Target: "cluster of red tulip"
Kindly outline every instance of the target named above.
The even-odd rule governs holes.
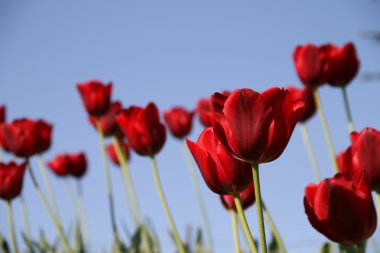
[[[293,56],[297,72],[305,87],[272,88],[260,93],[247,88],[215,93],[209,98],[199,100],[195,110],[205,128],[196,142],[185,139],[191,130],[194,113],[181,107],[172,108],[163,114],[163,118],[171,134],[182,141],[185,154],[190,151],[207,186],[220,197],[224,207],[232,213],[236,253],[242,252],[237,233],[237,214],[239,218],[251,252],[258,253],[257,244],[253,239],[243,210],[256,203],[260,236],[258,244],[262,253],[268,252],[264,224],[264,213],[278,248],[270,252],[288,252],[261,196],[259,170],[259,165],[276,160],[284,151],[297,124],[302,128],[305,143],[316,174],[316,180],[320,181],[315,155],[311,148],[306,122],[318,111],[320,115],[332,161],[335,175],[315,184],[310,184],[305,188],[304,207],[311,225],[330,240],[339,244],[340,250],[350,250],[361,253],[365,252],[365,243],[375,231],[377,222],[376,211],[371,191],[380,192],[380,132],[372,128],[366,128],[359,133],[355,133],[345,88],[358,73],[359,63],[354,45],[350,43],[340,48],[331,44],[318,47],[312,44],[296,47]],[[180,238],[163,191],[159,177],[155,157],[164,146],[166,139],[166,129],[160,118],[160,113],[154,103],[149,103],[145,108],[134,106],[124,110],[120,102],[111,100],[112,83],[104,84],[99,81],[92,80],[77,86],[90,122],[98,132],[103,158],[108,195],[112,229],[114,237],[112,252],[160,252],[156,239],[142,219],[128,165],[130,149],[139,155],[150,158],[157,190],[168,220],[178,252],[214,252],[212,238],[196,177],[196,172],[192,170],[195,189],[203,217],[209,247],[198,247],[194,249]],[[29,171],[34,185],[57,229],[65,252],[86,252],[84,244],[79,250],[70,245],[56,212],[53,201],[49,202],[40,188],[29,162],[34,155],[41,156],[50,147],[52,126],[42,120],[20,119],[5,123],[5,107],[0,109],[0,144],[3,150],[23,159],[24,163],[0,163],[0,197],[7,202],[11,214],[11,201],[21,193],[25,170]],[[352,145],[336,157],[317,88],[325,84],[342,88]],[[120,166],[127,191],[127,198],[141,243],[122,243],[113,211],[114,205],[109,168],[109,160]],[[85,174],[87,166],[85,153],[59,154],[47,164],[51,171],[59,177],[72,176],[79,179]],[[9,219],[14,252],[19,252],[10,215]],[[106,146],[105,137],[112,137],[112,143]],[[31,242],[28,249],[33,252],[35,246]],[[27,242],[33,241],[27,234]]]

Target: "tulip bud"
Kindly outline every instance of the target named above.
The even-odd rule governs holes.
[[[81,96],[84,105],[89,115],[96,117],[104,115],[109,109],[111,102],[111,98],[112,84],[111,82],[106,85],[99,81],[95,80],[91,80],[84,83],[78,83],[77,88]]]
[[[181,107],[174,107],[164,113],[164,119],[172,135],[180,139],[185,137],[189,134],[191,130],[193,117],[194,113],[193,112],[189,112],[185,109]]]
[[[21,192],[23,184],[23,179],[26,167],[26,163],[23,163],[19,165],[14,162],[11,162],[7,164],[3,163],[0,163],[0,198],[9,201],[18,196]]]
[[[104,136],[109,137],[114,135],[120,137],[122,136],[122,133],[116,121],[116,115],[122,110],[122,106],[120,102],[118,101],[113,103],[112,103],[107,112],[103,115],[99,117],[102,130]],[[89,120],[96,130],[97,130],[97,117],[89,115]]]
[[[119,166],[119,160],[115,149],[114,144],[109,144],[107,147],[107,151],[110,158],[113,163],[117,166]],[[129,148],[130,150],[128,143],[123,141],[119,141],[120,146],[126,160],[129,160],[130,158],[130,153]]]
[[[249,207],[255,203],[255,194],[253,181],[248,187],[248,188],[243,191],[239,195],[243,210],[247,209]],[[226,209],[227,210],[233,210],[233,211],[237,212],[237,209],[234,201],[234,197],[231,195],[220,195],[220,198],[223,205]]]
[[[300,122],[305,122],[308,120],[315,114],[316,110],[316,104],[314,99],[313,92],[312,90],[306,87],[300,89],[294,86],[290,86],[287,88],[293,99],[294,100],[303,100],[304,102],[305,107],[304,112],[300,118]]]
[[[87,161],[86,157],[84,153],[70,153],[68,154],[61,154],[57,155],[52,159],[48,162],[48,167],[58,176],[66,176],[71,175],[74,177],[79,178],[83,176],[86,172],[87,168]]]

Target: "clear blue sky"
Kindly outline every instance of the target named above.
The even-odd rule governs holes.
[[[380,129],[379,102],[380,82],[365,82],[359,77],[363,72],[380,70],[380,45],[366,38],[365,32],[380,30],[380,2],[371,0],[309,1],[272,1],[264,3],[256,1],[83,1],[0,1],[0,103],[7,105],[9,121],[19,117],[43,118],[54,124],[53,146],[45,156],[48,159],[58,152],[84,150],[89,154],[90,169],[83,182],[93,250],[97,252],[110,245],[111,234],[103,173],[97,137],[87,118],[75,87],[76,83],[93,78],[114,82],[113,98],[122,100],[124,106],[143,105],[153,100],[162,111],[178,104],[192,109],[197,100],[216,91],[246,87],[261,91],[273,86],[300,85],[291,56],[295,46],[309,42],[318,44],[330,42],[340,45],[351,40],[356,45],[361,63],[360,74],[347,89],[357,130],[369,126]],[[304,187],[315,180],[297,127],[285,153],[277,161],[261,166],[263,196],[291,253],[315,252],[325,239],[307,221],[302,202]],[[169,137],[163,151],[158,156],[158,166],[171,209],[183,238],[187,225],[198,226],[201,222],[187,169],[177,141]],[[142,212],[151,219],[160,236],[163,252],[172,252],[173,245],[167,233],[169,228],[156,192],[148,159],[133,154],[131,167]],[[218,253],[232,252],[233,246],[229,213],[223,209],[217,197],[201,181],[202,192],[206,200]],[[340,90],[323,86],[321,93],[337,153],[346,148],[349,143]],[[56,233],[27,176],[24,191],[28,206],[34,236],[42,227],[51,239]],[[308,124],[323,176],[332,177],[332,169],[318,118],[314,117]],[[112,168],[112,178],[116,199],[117,221],[129,223],[120,173],[117,168]],[[58,198],[61,215],[67,226],[72,218],[72,212],[64,182],[51,175]],[[0,233],[8,235],[5,204],[0,202]],[[255,209],[251,208],[246,213],[254,234],[258,235]],[[18,201],[14,201],[16,225],[19,232],[22,227]],[[201,131],[201,125],[196,121],[190,139],[195,140]],[[34,169],[38,173],[37,162],[33,160]],[[380,231],[375,235],[380,240]]]

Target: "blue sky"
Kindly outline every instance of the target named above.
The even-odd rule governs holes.
[[[357,130],[369,126],[380,129],[379,105],[380,86],[378,81],[364,82],[361,74],[379,70],[380,45],[364,36],[368,31],[378,31],[380,18],[380,2],[371,0],[311,1],[272,1],[264,3],[253,1],[97,1],[30,2],[26,1],[0,1],[0,103],[7,105],[9,120],[21,117],[42,118],[54,124],[53,146],[45,156],[49,160],[55,153],[82,150],[88,153],[90,168],[83,182],[93,250],[97,252],[110,245],[111,233],[101,158],[96,134],[88,121],[74,84],[94,78],[114,82],[113,98],[121,100],[125,107],[132,105],[144,106],[150,101],[154,101],[162,111],[179,104],[192,109],[199,98],[207,96],[216,91],[246,87],[259,91],[275,86],[300,85],[291,56],[295,46],[310,42],[317,44],[331,42],[340,45],[351,40],[355,43],[361,62],[360,74],[347,89]],[[315,252],[325,239],[311,227],[304,213],[302,201],[305,186],[315,180],[300,135],[300,129],[296,128],[285,153],[276,161],[262,166],[261,171],[263,195],[290,252]],[[198,226],[201,222],[187,169],[177,141],[169,137],[163,151],[157,156],[162,182],[178,227],[183,238],[187,226]],[[133,154],[131,168],[142,212],[152,220],[161,240],[163,252],[172,252],[173,245],[167,233],[169,229],[154,186],[153,177],[148,159]],[[218,252],[231,252],[233,248],[229,213],[222,208],[218,198],[200,181]],[[347,148],[349,141],[340,90],[323,86],[321,94],[337,152]],[[24,192],[29,209],[33,234],[36,235],[42,227],[51,239],[55,234],[54,228],[26,176]],[[318,118],[314,117],[308,124],[323,177],[332,177],[332,169]],[[120,173],[117,168],[112,168],[112,178],[116,199],[117,221],[129,223]],[[72,214],[64,183],[51,175],[59,202],[60,213],[66,225],[70,222]],[[246,213],[254,234],[258,236],[255,208],[251,208]],[[18,232],[22,227],[18,201],[14,201],[16,225]],[[6,215],[0,215],[0,232],[8,237]],[[196,120],[190,139],[196,140],[202,128]],[[0,202],[0,213],[5,214],[5,204]],[[38,173],[37,162],[33,160],[34,169]]]

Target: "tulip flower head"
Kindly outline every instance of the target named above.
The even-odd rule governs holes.
[[[294,100],[287,90],[282,88],[272,88],[265,91],[261,94],[249,89],[240,89],[236,90],[228,97],[216,92],[212,98],[215,118],[213,127],[216,134],[225,148],[241,159],[252,164],[266,163],[275,160],[281,155],[288,143],[296,124],[304,113],[304,101],[300,100]]]
[[[10,152],[19,157],[28,158],[36,154],[42,153],[49,149],[51,143],[51,139],[52,125],[49,124],[42,120],[33,120],[24,118],[22,119],[17,119],[10,123],[4,123],[0,125],[0,141],[2,146],[5,150]]]
[[[158,109],[154,103],[150,103],[144,108],[133,106],[127,109],[123,110],[117,115],[116,120],[127,139],[130,146],[135,152],[141,155],[146,156],[153,156],[159,152],[162,148],[166,140],[166,132],[165,127],[160,121]]]
[[[0,198],[5,200],[10,201],[19,195],[21,192],[23,184],[23,179],[26,168],[26,163],[23,163],[19,165],[14,162],[11,162],[7,164],[5,163],[0,163]]]
[[[6,108],[3,104],[1,107],[0,105],[0,124],[6,121]]]
[[[210,127],[205,129],[201,134],[197,142],[195,143],[187,139],[187,144],[199,168],[203,178],[210,189],[217,194],[239,194],[247,188],[252,181],[252,171],[250,165],[237,159],[233,154],[226,150],[214,132],[213,128]]]
[[[51,160],[48,163],[48,167],[58,176],[66,176],[70,175],[76,178],[80,178],[86,173],[87,167],[87,161],[86,157],[84,153],[80,152],[81,153],[76,153],[60,154],[56,156]]]
[[[123,136],[120,128],[116,121],[116,115],[122,110],[122,106],[120,102],[116,101],[111,104],[108,111],[103,115],[99,117],[100,121],[100,122],[104,136],[109,137],[114,135],[119,137]],[[89,120],[96,130],[97,130],[97,117],[89,115]]]
[[[244,210],[251,206],[255,203],[255,197],[254,186],[253,182],[248,186],[249,187],[239,194],[239,195],[243,210]],[[220,195],[220,198],[222,203],[226,210],[229,210],[237,212],[237,209],[234,201],[234,197],[231,195]]]
[[[365,173],[361,173],[359,178],[353,178],[348,174],[337,173],[333,178],[326,179],[318,184],[309,184],[305,189],[305,194],[304,201],[305,211],[311,224],[316,230],[324,235],[332,241],[343,244],[357,244],[366,241],[375,231],[377,222],[376,213],[371,193],[365,177]]]
[[[114,144],[109,144],[107,147],[107,151],[110,158],[113,163],[117,166],[120,166],[119,161]],[[125,158],[127,161],[130,160],[130,152],[129,150],[130,148],[127,142],[119,140],[120,146]]]
[[[306,87],[302,88],[298,88],[294,86],[289,86],[287,89],[295,101],[296,100],[303,100],[305,108],[303,113],[300,119],[300,122],[305,122],[308,120],[315,114],[316,110],[316,104],[314,99],[313,92],[312,90]]]
[[[104,84],[102,82],[95,80],[91,80],[84,83],[78,83],[77,88],[81,96],[84,106],[90,116],[99,117],[105,114],[109,109],[111,103],[111,99],[112,83]]]
[[[164,118],[165,122],[173,136],[177,138],[181,139],[185,137],[189,134],[191,130],[193,117],[194,113],[192,112],[187,111],[185,108],[181,107],[174,107],[164,113]]]
[[[349,84],[358,72],[360,65],[359,59],[358,59],[355,47],[352,43],[347,43],[341,48],[331,44],[322,45],[322,49],[325,53],[326,57],[326,63],[324,71],[328,83],[333,86],[340,87],[344,87]]]

